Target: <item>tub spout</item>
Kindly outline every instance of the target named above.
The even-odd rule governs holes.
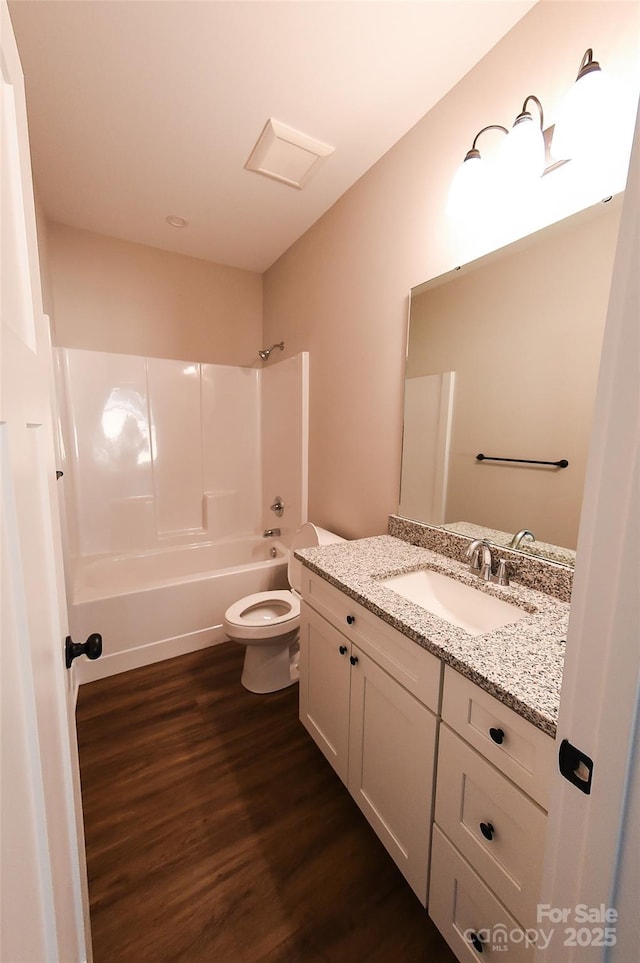
[[[263,533],[263,537],[267,538],[272,537],[280,537],[281,533],[281,528],[275,528],[273,529],[266,529]]]

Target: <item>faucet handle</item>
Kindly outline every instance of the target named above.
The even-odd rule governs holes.
[[[284,512],[284,504],[281,496],[276,496],[274,500],[273,504],[270,505],[270,510],[274,512],[278,517],[282,516]]]
[[[509,578],[507,570],[507,560],[501,557],[498,562],[498,569],[495,578],[496,585],[509,586]]]
[[[493,577],[492,574],[492,567],[490,558],[490,554],[488,560],[483,560],[479,575],[480,579],[487,582],[491,581]]]

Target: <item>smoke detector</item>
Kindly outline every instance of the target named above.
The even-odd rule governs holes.
[[[289,127],[270,118],[265,125],[245,165],[245,169],[254,171],[293,187],[301,189],[316,171],[325,158],[334,152],[335,148]]]

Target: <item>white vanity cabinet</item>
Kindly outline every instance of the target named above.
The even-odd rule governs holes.
[[[426,906],[436,736],[442,666],[439,660],[315,574],[303,569],[303,595],[300,644],[300,720],[339,775],[420,900]]]
[[[534,950],[518,935],[537,928],[536,911],[541,875],[547,816],[546,809],[549,785],[555,759],[555,740],[446,665],[439,744],[429,907],[430,915],[460,960],[484,959],[492,950],[508,946],[510,960],[532,959]]]

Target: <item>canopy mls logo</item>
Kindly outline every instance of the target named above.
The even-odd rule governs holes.
[[[543,930],[531,929],[523,929],[516,927],[509,929],[503,923],[497,923],[491,927],[474,930],[469,929],[464,931],[463,936],[478,952],[482,952],[486,947],[495,952],[507,952],[510,948],[522,943],[527,951],[535,947],[543,950],[547,949],[554,932],[553,928],[548,935]]]
[[[491,927],[475,930],[469,929],[464,931],[463,936],[478,951],[487,948],[494,952],[508,952],[511,947],[521,944],[528,950],[534,948],[543,951],[560,944],[565,947],[610,947],[616,944],[616,924],[618,920],[618,911],[601,903],[598,907],[590,907],[586,904],[578,904],[574,907],[553,907],[549,904],[538,904],[536,918],[540,928],[523,929],[518,927],[510,928],[500,922]]]

